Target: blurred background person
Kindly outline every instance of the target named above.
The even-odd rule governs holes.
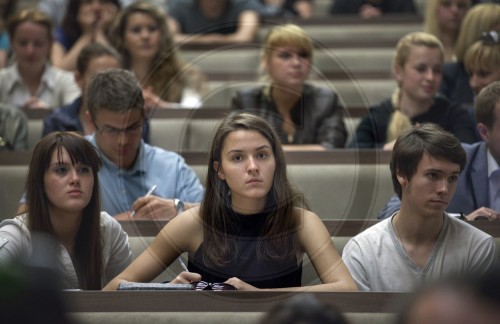
[[[62,24],[55,29],[55,41],[52,47],[51,58],[53,64],[63,69],[70,70],[74,70],[76,66],[76,60],[79,53],[85,45],[94,42],[98,42],[109,46],[108,31],[121,6],[119,0],[73,0],[69,2]]]
[[[473,122],[466,109],[450,102],[444,97],[438,94],[438,89],[442,79],[442,73],[444,54],[442,45],[436,36],[424,32],[414,32],[403,36],[396,46],[396,52],[393,64],[393,69],[398,85],[391,97],[378,105],[370,108],[368,113],[361,121],[349,146],[363,148],[382,148],[386,150],[391,150],[395,140],[403,130],[415,124],[430,123],[435,123],[454,135],[462,142],[471,143],[475,142],[476,138]]]
[[[6,103],[19,108],[32,108],[52,109],[73,101],[76,97],[80,95],[80,91],[71,73],[60,69],[50,64],[49,59],[50,50],[52,43],[52,25],[50,19],[38,9],[25,9],[18,12],[9,19],[7,26],[11,44],[11,48],[15,57],[15,63],[5,68],[0,71],[0,102]]]
[[[470,6],[470,0],[427,0],[425,4],[425,11],[423,31],[427,32],[436,36],[441,42],[443,44],[445,56],[445,62],[450,62],[455,60],[455,46],[462,21],[466,13]]]
[[[258,115],[271,124],[278,134],[283,144],[295,144],[289,148],[311,149],[321,150],[344,147],[347,135],[343,120],[344,110],[338,95],[332,89],[316,86],[306,82],[309,77],[313,60],[313,44],[311,38],[301,27],[291,24],[273,27],[267,35],[262,46],[261,65],[265,73],[265,79],[268,84],[246,89],[240,90],[233,99],[232,110],[240,109]]]
[[[17,0],[0,0],[0,69],[7,65],[10,52],[10,45],[8,33],[6,29],[6,23],[9,17],[13,15],[16,10],[17,4]]]
[[[258,6],[254,1],[238,0],[170,0],[168,13],[170,28],[174,36],[175,43],[206,44],[220,44],[243,43],[252,42],[256,39],[259,27],[259,19]]]
[[[455,50],[456,62],[445,64],[443,71],[443,77],[439,92],[446,96],[451,101],[469,108],[473,103],[474,95],[469,83],[469,76],[464,65],[464,59],[466,51],[475,41],[479,40],[483,32],[494,30],[500,30],[500,5],[493,3],[481,3],[470,8],[464,17],[456,43]]]
[[[28,120],[23,111],[14,107],[1,103],[0,104],[0,151],[28,150]]]
[[[413,0],[332,0],[332,4],[329,12],[334,15],[339,14],[356,14],[363,18],[367,18],[378,17],[387,13],[407,13],[416,14],[417,11]]]
[[[314,11],[314,0],[255,0],[259,5],[259,12],[262,17],[278,17],[295,18],[308,19],[313,17]]]
[[[180,59],[164,14],[155,6],[143,1],[139,1],[124,9],[117,18],[113,26],[111,40],[113,45],[121,54],[124,60],[124,67],[131,70],[141,82],[146,108],[158,107],[163,108],[179,107],[196,108],[202,106],[202,96],[204,89],[204,77],[196,67],[186,64]]]

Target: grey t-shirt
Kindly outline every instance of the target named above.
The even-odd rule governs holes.
[[[343,251],[342,257],[358,287],[362,291],[394,291],[407,292],[412,290],[425,281],[434,280],[454,274],[479,273],[486,271],[496,262],[496,246],[493,238],[470,224],[445,214],[445,222],[433,250],[425,267],[421,268],[410,259],[396,235],[392,225],[393,216],[371,227],[349,240]]]

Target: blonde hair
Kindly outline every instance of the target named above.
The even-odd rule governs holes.
[[[470,46],[476,41],[480,39],[482,32],[500,28],[500,5],[495,3],[482,3],[474,6],[469,10],[463,20],[455,48],[455,54],[458,62],[464,62],[465,53]]]
[[[423,46],[430,48],[436,48],[440,50],[442,58],[444,60],[444,50],[442,44],[436,36],[425,32],[412,32],[402,37],[396,45],[395,56],[393,64],[394,71],[398,66],[402,70],[407,62],[413,48]],[[390,120],[387,131],[387,142],[390,142],[396,139],[401,133],[404,130],[412,125],[410,120],[406,115],[402,113],[400,105],[401,99],[401,90],[399,85],[394,91],[391,97],[391,101],[393,108],[393,113]]]
[[[464,64],[469,74],[474,70],[478,70],[487,71],[492,70],[496,68],[500,68],[500,44],[489,44],[479,40],[472,45],[467,51],[464,58]]]
[[[265,37],[262,47],[261,56],[261,62],[268,60],[277,47],[288,46],[295,47],[305,52],[312,59],[314,45],[311,38],[300,26],[293,24],[286,24],[284,25],[276,26],[269,30],[269,31]],[[261,80],[265,81],[269,81],[269,76],[266,74],[261,65]]]
[[[437,14],[437,10],[444,0],[427,0],[425,6],[425,13],[423,27],[423,31],[434,35],[439,38],[443,37],[442,36],[442,31],[439,25]],[[464,0],[468,8],[470,8],[471,2],[470,0]]]

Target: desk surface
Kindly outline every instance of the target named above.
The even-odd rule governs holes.
[[[357,234],[371,226],[379,222],[379,220],[322,220],[332,236],[347,237],[355,236]],[[138,220],[136,221],[120,221],[120,223],[129,236],[156,236],[161,229],[166,225],[167,221],[156,221]],[[469,223],[494,237],[500,237],[500,221],[475,221]]]
[[[236,291],[212,292],[182,291],[67,291],[62,293],[64,299],[67,303],[67,312],[265,312],[284,299],[293,296],[297,292],[240,292]],[[348,293],[336,292],[323,292],[321,293],[313,293],[319,300],[334,305],[342,312],[363,312],[391,313],[397,311],[401,302],[408,294],[402,293],[380,293],[352,292]]]

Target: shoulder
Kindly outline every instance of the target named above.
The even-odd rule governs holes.
[[[388,228],[392,219],[392,217],[388,217],[390,218],[385,219],[370,227],[353,237],[350,241],[361,243],[374,244],[375,242],[379,242],[389,237],[389,233]]]
[[[11,219],[6,219],[0,222],[0,231],[9,232],[13,234],[16,233],[20,235],[24,235],[28,237],[30,236],[30,232],[28,226],[28,216],[27,214],[23,214],[15,217]]]
[[[61,69],[50,64],[48,64],[46,68],[46,72],[51,78],[55,78],[55,80],[64,81],[71,80],[69,81],[74,81],[74,76],[72,72]]]
[[[159,147],[150,145],[143,142],[142,145],[143,145],[144,153],[147,158],[149,162],[153,162],[163,164],[180,163],[184,163],[184,158],[176,152],[169,151]]]
[[[492,239],[492,236],[484,232],[472,225],[455,217],[447,215],[449,222],[449,228],[448,230],[450,235],[454,236],[461,240],[466,239],[473,241],[484,241]]]
[[[265,86],[252,86],[250,87],[246,87],[242,89],[237,91],[236,94],[239,97],[255,97],[259,96],[263,93],[264,87]]]

